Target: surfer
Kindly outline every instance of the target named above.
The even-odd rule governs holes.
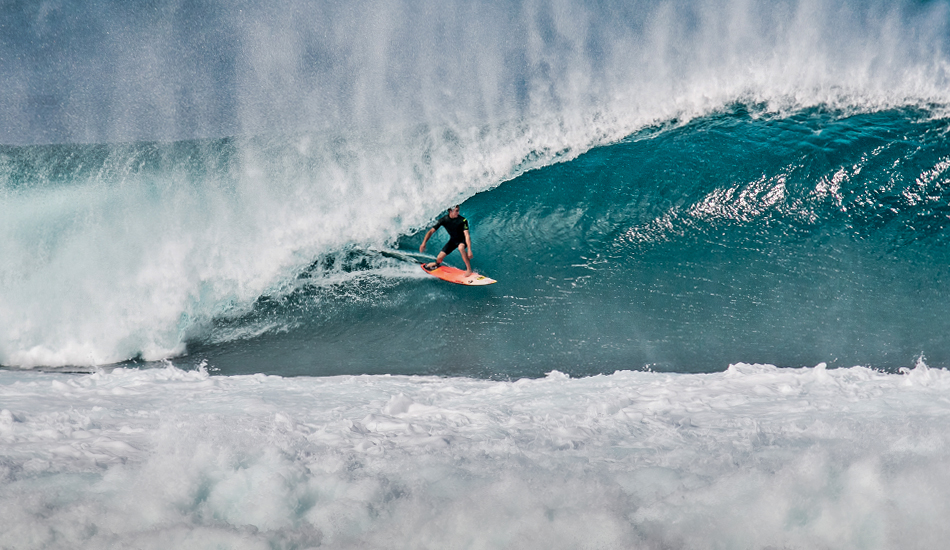
[[[437,256],[436,260],[425,265],[425,269],[430,271],[439,267],[446,256],[458,248],[466,266],[465,276],[470,276],[473,272],[470,261],[473,256],[469,229],[467,220],[459,214],[460,207],[456,205],[449,209],[447,214],[438,220],[436,224],[427,232],[419,249],[420,253],[424,252],[428,241],[439,227],[444,227],[449,234],[450,239]]]

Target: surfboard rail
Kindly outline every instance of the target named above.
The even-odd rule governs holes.
[[[468,286],[483,286],[496,283],[497,281],[486,276],[475,273],[465,277],[465,271],[454,267],[443,264],[432,270],[426,269],[425,264],[421,264],[421,268],[427,273],[445,281]]]

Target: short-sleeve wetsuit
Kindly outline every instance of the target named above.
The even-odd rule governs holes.
[[[449,215],[445,215],[432,227],[436,231],[440,226],[445,228],[449,235],[450,239],[448,243],[444,246],[442,250],[446,255],[450,254],[453,250],[457,249],[460,244],[466,243],[464,232],[469,230],[468,222],[463,216],[459,215],[453,219]]]

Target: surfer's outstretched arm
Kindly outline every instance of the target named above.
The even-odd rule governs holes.
[[[437,228],[430,228],[424,237],[422,244],[421,243],[419,250],[421,254],[425,251],[426,245],[431,236],[435,233],[436,229]]]

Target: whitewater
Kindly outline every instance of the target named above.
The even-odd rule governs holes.
[[[173,368],[125,369],[73,377],[26,372],[4,373],[0,390],[0,441],[3,445],[0,547],[18,548],[937,548],[947,537],[948,433],[950,375],[921,363],[901,375],[884,374],[866,369],[787,368],[737,364],[720,373],[699,375],[626,372],[575,379],[554,371],[543,378],[504,382],[460,378],[365,376],[283,378],[261,375],[223,377]]]
[[[854,549],[939,548],[947,540],[950,349],[950,6],[949,2],[734,1],[524,2],[200,2],[91,0],[0,4],[0,548],[431,548]],[[479,289],[446,284],[422,272],[418,249],[426,230],[454,203],[471,224],[475,268],[499,282]]]

